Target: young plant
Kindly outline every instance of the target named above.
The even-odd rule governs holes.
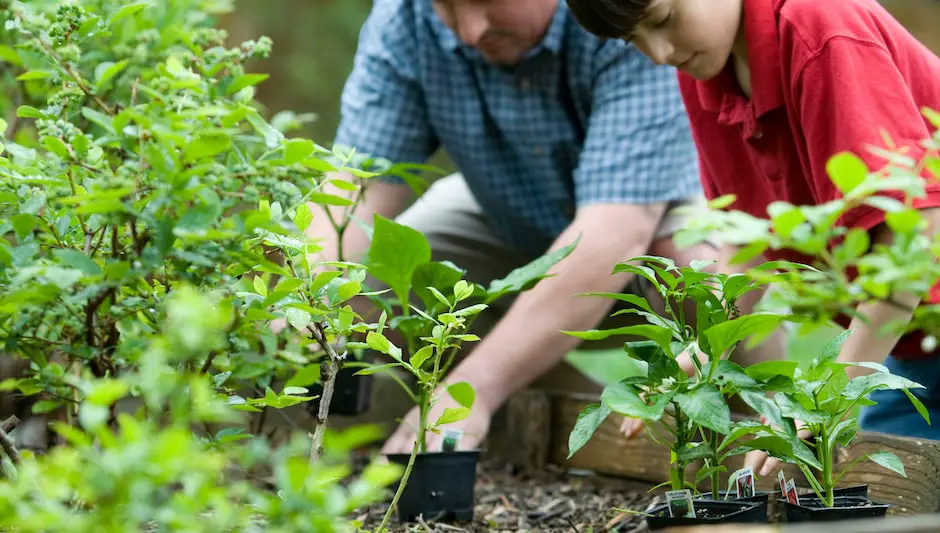
[[[405,488],[418,454],[427,453],[427,433],[440,433],[442,426],[462,421],[470,414],[476,393],[467,382],[450,383],[443,391],[441,385],[464,342],[473,342],[480,339],[470,332],[475,318],[497,299],[529,289],[546,276],[550,268],[570,254],[576,243],[548,253],[513,271],[504,278],[493,281],[486,287],[463,279],[465,271],[452,263],[432,260],[429,242],[419,231],[376,214],[370,229],[371,239],[369,251],[362,263],[367,273],[388,288],[365,293],[381,310],[378,322],[368,325],[364,342],[348,342],[347,348],[371,349],[388,357],[389,362],[368,367],[356,373],[362,376],[384,371],[396,379],[419,408],[419,419],[414,446],[397,492],[379,528],[384,530]],[[442,392],[449,394],[459,406],[445,409],[437,420],[430,420],[430,413]],[[404,370],[418,384],[415,390],[396,376],[398,370]]]
[[[834,489],[842,477],[862,461],[870,460],[906,478],[902,461],[889,451],[876,452],[860,457],[836,472],[835,446],[848,446],[858,434],[858,422],[852,411],[858,406],[875,404],[866,397],[875,390],[902,390],[929,424],[929,413],[919,399],[909,391],[925,387],[906,378],[892,374],[884,365],[873,363],[846,364],[835,362],[841,347],[852,331],[845,331],[839,335],[803,370],[793,361],[774,361],[757,364],[747,369],[748,375],[762,382],[763,390],[774,393],[772,400],[763,394],[748,395],[744,398],[770,425],[753,426],[751,433],[757,438],[743,442],[742,447],[749,449],[760,449],[775,457],[798,466],[820,500],[828,507],[834,506]],[[873,372],[849,380],[846,371],[848,366],[863,366]],[[801,439],[797,430],[808,429],[812,436],[807,439]]]
[[[619,264],[613,272],[628,272],[648,279],[662,300],[664,311],[657,313],[646,298],[629,294],[590,293],[586,295],[612,298],[630,305],[612,315],[637,314],[645,318],[648,323],[612,329],[565,333],[582,339],[595,340],[615,335],[630,335],[649,339],[624,344],[627,355],[646,364],[646,375],[631,377],[604,389],[600,402],[587,407],[580,415],[569,437],[569,457],[585,446],[599,425],[612,413],[643,420],[654,441],[669,448],[671,453],[670,487],[674,490],[696,487],[701,480],[710,478],[714,497],[718,498],[721,472],[726,471],[723,460],[740,450],[729,447],[747,431],[741,429],[749,424],[732,424],[727,400],[735,394],[747,394],[759,386],[740,366],[728,359],[738,343],[751,336],[754,343],[772,332],[786,317],[771,312],[739,316],[737,302],[742,295],[760,287],[745,276],[705,272],[708,262],[694,262],[690,267],[678,267],[669,259],[642,255]],[[691,462],[705,459],[705,467],[699,471],[693,484],[686,480],[685,469]],[[681,369],[676,357],[683,353],[704,355],[689,358],[691,369]],[[660,422],[669,434],[663,436],[653,425]]]

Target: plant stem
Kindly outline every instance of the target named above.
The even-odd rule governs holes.
[[[318,463],[323,453],[323,440],[327,426],[327,420],[331,401],[334,390],[336,377],[346,353],[339,355],[327,340],[322,324],[314,321],[312,332],[318,342],[328,355],[329,359],[322,364],[323,389],[316,418],[316,424],[311,444],[310,459],[310,464]]]
[[[832,507],[834,503],[832,461],[832,455],[830,452],[829,439],[826,428],[823,428],[819,437],[818,444],[818,451],[817,455],[822,459],[823,470],[821,482],[823,488],[825,492],[825,503],[827,507]]]
[[[713,452],[714,460],[713,466],[717,469],[711,474],[712,482],[712,495],[713,499],[719,499],[720,487],[720,472],[717,468],[720,463],[718,449],[719,442],[718,441],[718,434],[714,431],[710,431],[710,444]]]
[[[673,490],[682,490],[684,487],[684,472],[685,466],[682,460],[679,459],[677,451],[683,449],[686,439],[681,409],[676,401],[674,402],[675,410],[674,418],[676,423],[676,438],[674,452],[676,455],[676,463],[674,467],[670,469],[670,478]]]
[[[401,497],[412,472],[416,458],[419,452],[419,443],[423,443],[425,439],[425,424],[420,424],[418,428],[417,435],[413,447],[412,452],[402,477],[398,488],[389,507],[375,533],[382,533],[387,527],[393,513]]]

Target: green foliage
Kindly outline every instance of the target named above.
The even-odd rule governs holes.
[[[336,360],[323,354],[355,332],[366,332],[371,325],[358,321],[347,302],[360,293],[364,272],[349,265],[311,262],[319,247],[289,225],[304,227],[313,219],[311,207],[336,205],[338,197],[322,192],[328,170],[343,170],[350,158],[305,139],[291,138],[264,118],[252,96],[267,76],[246,71],[245,62],[269,55],[272,42],[265,37],[226,49],[225,34],[213,27],[213,17],[231,8],[224,0],[125,3],[117,0],[88,0],[65,4],[50,1],[4,2],[0,40],[4,68],[0,166],[0,334],[6,354],[31,361],[27,375],[0,383],[0,390],[38,398],[33,411],[53,414],[65,444],[37,457],[25,452],[19,464],[6,463],[0,484],[2,525],[21,531],[125,531],[185,529],[192,531],[349,531],[348,512],[382,498],[401,469],[377,464],[351,480],[345,453],[380,436],[373,430],[334,436],[319,424],[313,449],[307,436],[300,434],[276,449],[262,437],[244,433],[245,413],[284,408],[313,398],[306,389]],[[293,327],[276,334],[269,323],[283,317]],[[259,485],[257,478],[270,472],[275,492]],[[291,376],[292,383],[275,392],[274,379]],[[373,175],[350,168],[358,181]],[[268,254],[278,250],[285,263]]]
[[[639,314],[649,323],[608,330],[595,330],[567,333],[578,338],[601,338],[613,335],[636,335],[649,340],[626,342],[625,354],[646,366],[644,376],[628,378],[605,388],[600,403],[589,406],[581,413],[569,438],[569,456],[580,450],[611,412],[645,421],[653,439],[671,449],[673,461],[671,484],[676,491],[686,486],[685,469],[693,460],[706,459],[705,475],[711,476],[714,490],[717,495],[719,474],[725,470],[723,463],[727,456],[742,451],[730,445],[751,431],[750,424],[733,424],[727,402],[730,397],[759,390],[760,384],[727,358],[739,343],[751,337],[753,343],[773,332],[786,317],[766,312],[739,316],[737,302],[741,296],[761,286],[744,276],[707,272],[708,263],[698,261],[687,267],[679,267],[664,257],[640,256],[619,264],[613,271],[634,273],[649,280],[665,304],[665,317],[655,313],[650,303],[640,296],[620,294],[587,294],[623,301],[630,305],[613,314]],[[705,358],[689,358],[694,367],[685,372],[677,362],[677,356],[701,352]],[[653,427],[660,422],[670,435],[662,435]],[[688,309],[695,309],[695,316],[689,316]]]
[[[836,445],[847,446],[858,433],[858,419],[849,415],[856,405],[874,403],[866,397],[872,392],[878,390],[901,390],[906,394],[919,413],[930,423],[929,414],[919,399],[911,393],[911,389],[924,389],[922,385],[897,375],[892,375],[883,365],[868,363],[852,365],[835,361],[840,348],[851,332],[847,331],[835,337],[805,369],[798,369],[790,376],[778,376],[771,387],[769,379],[764,387],[775,392],[772,400],[761,394],[741,396],[752,408],[772,423],[768,426],[754,426],[753,434],[756,438],[744,443],[742,447],[767,451],[770,455],[799,466],[821,500],[829,506],[833,506],[833,489],[841,478],[859,462],[869,459],[905,477],[904,467],[899,458],[890,452],[878,452],[861,457],[836,472],[834,452]],[[873,372],[849,380],[846,367],[862,365]],[[810,438],[800,438],[797,428],[810,430]]]

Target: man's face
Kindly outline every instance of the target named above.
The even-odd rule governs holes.
[[[656,63],[670,65],[700,80],[707,80],[719,74],[725,66],[741,32],[742,0],[653,0],[645,17],[637,27],[631,40],[634,46]]]
[[[559,0],[433,0],[434,9],[446,25],[454,31],[463,43],[478,50],[485,60],[493,64],[510,65],[515,63],[542,40],[550,24],[558,4]]]

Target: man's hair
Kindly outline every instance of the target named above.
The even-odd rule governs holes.
[[[578,23],[589,32],[600,37],[618,39],[631,37],[635,28],[646,14],[649,7],[653,0],[567,0],[568,5]]]

